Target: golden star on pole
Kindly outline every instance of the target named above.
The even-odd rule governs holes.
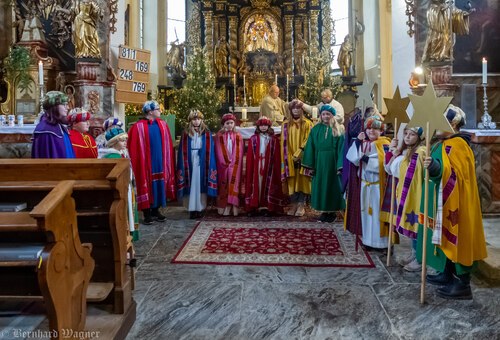
[[[388,123],[394,122],[395,118],[397,118],[399,124],[404,123],[409,123],[409,118],[408,114],[406,110],[411,100],[407,97],[401,98],[399,86],[397,86],[392,99],[390,98],[384,98],[384,101],[387,107],[388,111],[383,120]]]
[[[365,109],[368,107],[373,107],[374,105],[372,97],[373,84],[370,82],[365,72],[364,80],[362,85],[357,87],[357,92],[358,96],[356,102],[356,107],[361,109],[363,114],[364,114]]]
[[[453,97],[437,97],[433,85],[432,81],[430,81],[427,86],[422,96],[413,95],[409,95],[414,111],[413,115],[408,124],[409,127],[422,127],[425,133],[427,121],[429,124],[429,132],[431,138],[436,130],[451,132],[455,132],[445,116],[445,113]]]

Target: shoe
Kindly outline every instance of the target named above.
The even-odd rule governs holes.
[[[159,208],[152,208],[151,210],[151,214],[154,219],[160,222],[162,222],[166,221],[166,217],[159,212]]]
[[[405,266],[411,262],[416,258],[416,254],[414,250],[412,249],[411,253],[407,255],[407,256],[403,258],[398,261],[399,264],[404,267]]]
[[[442,286],[449,284],[452,280],[453,279],[452,274],[449,273],[445,271],[441,273],[433,275],[429,275],[429,273],[426,277],[426,282],[430,284]]]
[[[463,275],[456,275],[458,276],[453,275],[453,279],[446,286],[442,287],[437,290],[437,295],[446,299],[472,300],[472,293],[470,285],[470,274],[465,274]]]
[[[289,216],[295,216],[296,211],[297,209],[297,205],[295,204],[291,204],[288,209],[287,214]]]
[[[304,216],[305,212],[304,204],[303,203],[299,203],[297,207],[297,209],[295,213],[295,216],[302,217],[300,216]]]
[[[153,224],[153,221],[151,213],[151,209],[145,209],[143,210],[142,210],[144,218],[143,220],[143,224],[145,225],[149,225]]]
[[[403,269],[406,271],[411,272],[417,272],[422,270],[422,267],[420,263],[419,264],[416,258],[414,258],[413,261],[412,261],[406,265],[405,265]]]
[[[321,222],[326,222],[327,216],[327,214],[326,213],[322,213],[319,218],[318,220]]]
[[[197,217],[197,212],[195,211],[189,211],[189,218],[192,219],[196,219]]]
[[[329,223],[333,223],[334,222],[336,218],[336,214],[334,213],[328,213],[326,214],[326,218],[325,222]]]

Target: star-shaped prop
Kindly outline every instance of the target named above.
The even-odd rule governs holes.
[[[404,123],[409,123],[409,118],[408,114],[406,110],[411,100],[407,97],[401,98],[399,86],[397,86],[394,94],[392,99],[390,98],[384,98],[384,101],[388,109],[388,113],[385,116],[384,121],[388,123],[394,122],[395,118],[397,118],[399,124]]]
[[[452,97],[437,97],[434,89],[432,81],[430,81],[427,86],[422,96],[413,95],[409,95],[414,111],[413,115],[408,124],[409,127],[422,127],[425,133],[427,121],[429,124],[429,132],[430,136],[426,136],[426,138],[432,137],[436,130],[451,132],[455,132],[445,116],[446,110],[452,99]]]
[[[367,76],[365,72],[365,76],[362,85],[357,87],[357,92],[358,96],[356,102],[356,108],[361,108],[363,115],[365,110],[368,107],[373,107],[374,105],[372,97],[373,84],[369,81]]]

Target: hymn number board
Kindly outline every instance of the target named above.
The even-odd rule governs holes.
[[[119,46],[118,64],[118,68],[116,94],[116,102],[143,104],[147,99],[147,92],[149,80],[150,60],[150,51],[124,46]]]

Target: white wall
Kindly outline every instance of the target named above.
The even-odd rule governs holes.
[[[159,40],[158,33],[158,1],[144,0],[143,17],[143,49],[151,51],[150,67],[149,90],[156,90],[159,79],[158,70],[161,65],[159,65],[158,55],[159,47]]]
[[[110,65],[115,72],[117,71],[118,61],[118,51],[119,45],[124,45],[125,36],[125,32],[124,27],[126,4],[126,0],[119,0],[118,3],[118,12],[116,15],[117,22],[116,22],[115,26],[117,30],[115,33],[111,33],[110,36],[109,46],[110,50]],[[117,117],[125,123],[124,109],[125,105],[116,103],[115,102],[113,116]]]
[[[411,93],[409,82],[411,73],[415,68],[415,47],[414,38],[412,38],[407,34],[408,28],[406,22],[408,17],[405,15],[406,7],[404,0],[392,0],[392,48],[393,52],[392,59],[393,85],[393,92],[398,85],[399,85],[401,96],[404,97]],[[412,115],[413,111],[411,104],[407,111]]]

